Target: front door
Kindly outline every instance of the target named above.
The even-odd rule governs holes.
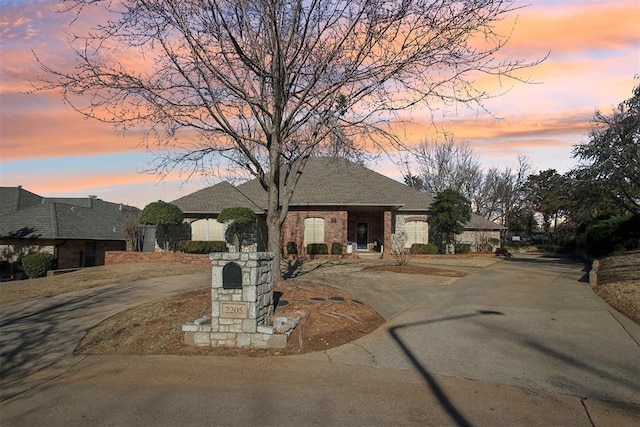
[[[358,250],[368,250],[368,222],[356,222],[356,246]]]

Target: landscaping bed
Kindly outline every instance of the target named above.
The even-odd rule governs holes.
[[[600,261],[597,273],[597,284],[594,288],[594,292],[613,307],[640,325],[640,252],[633,252],[624,254],[616,255],[605,258]]]
[[[371,332],[384,323],[384,319],[374,310],[344,291],[329,286],[298,280],[290,280],[276,284],[273,295],[277,298],[276,316],[300,316],[300,322],[291,335],[285,348],[264,350],[258,349],[221,348],[189,346],[183,343],[184,335],[180,327],[185,323],[211,313],[211,291],[209,287],[184,293],[142,305],[123,312],[100,323],[83,338],[76,349],[74,354],[186,355],[220,355],[259,356],[300,354],[329,349],[352,341]]]

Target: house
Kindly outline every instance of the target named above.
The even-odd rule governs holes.
[[[61,269],[92,266],[104,264],[104,252],[114,250],[124,250],[126,246],[124,227],[125,223],[132,220],[135,226],[140,211],[133,207],[104,201],[94,196],[83,198],[49,198],[38,195],[19,187],[0,187],[0,260],[11,263],[17,262],[26,254],[36,252],[49,252],[57,258],[57,268]]]
[[[290,204],[290,208],[282,230],[283,253],[287,253],[287,245],[294,242],[299,254],[304,254],[309,243],[326,243],[330,249],[333,243],[342,243],[345,251],[382,252],[391,247],[391,235],[405,231],[407,238],[404,246],[409,247],[415,243],[429,243],[429,207],[432,202],[432,197],[356,163],[340,158],[314,157],[309,160],[302,173]],[[172,202],[184,211],[186,221],[191,224],[192,240],[225,240],[225,226],[214,219],[226,207],[245,207],[251,209],[262,219],[253,249],[263,251],[266,247],[266,235],[264,222],[267,206],[267,193],[255,179],[237,186],[223,182],[185,196]],[[503,227],[474,215],[466,236],[470,238],[477,232],[499,233]]]

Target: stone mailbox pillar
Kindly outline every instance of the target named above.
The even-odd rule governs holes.
[[[257,348],[284,347],[289,333],[279,333],[281,329],[266,325],[273,314],[274,307],[272,274],[273,264],[273,254],[269,252],[252,253],[210,253],[212,265],[212,288],[211,292],[212,310],[210,324],[198,321],[183,325],[182,329],[185,333],[185,340],[188,344],[233,347],[253,347]]]
[[[245,341],[248,337],[238,337],[237,334],[252,334],[257,332],[257,326],[266,325],[268,319],[273,313],[273,285],[271,272],[273,267],[273,254],[268,252],[258,252],[256,253],[214,253],[210,254],[212,265],[212,318],[211,322],[212,332],[217,331],[217,334],[212,333],[212,339],[220,343],[214,345],[239,346],[233,340]]]

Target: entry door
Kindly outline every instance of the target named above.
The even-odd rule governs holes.
[[[356,222],[356,246],[358,250],[368,250],[368,222]]]

